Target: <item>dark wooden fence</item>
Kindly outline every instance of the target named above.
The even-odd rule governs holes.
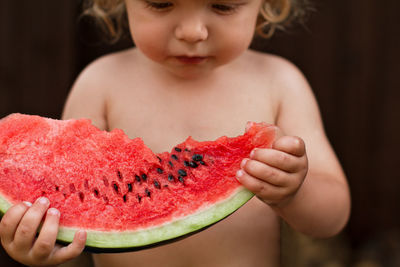
[[[398,26],[400,5],[398,0],[379,1],[375,0],[331,1],[314,1],[316,9],[305,27],[296,27],[285,33],[278,34],[271,40],[255,40],[254,49],[275,53],[288,58],[300,67],[308,78],[318,99],[328,135],[347,173],[352,192],[353,206],[351,219],[342,236],[351,250],[348,264],[354,261],[355,253],[375,240],[387,235],[399,237],[400,225],[399,205],[400,201],[400,175],[398,169],[400,165],[400,54],[400,31]],[[0,117],[15,112],[34,114],[56,118],[60,117],[63,104],[74,79],[87,63],[102,54],[124,47],[129,43],[122,43],[115,46],[94,46],[82,41],[86,30],[78,27],[79,1],[63,0],[56,1],[1,0],[0,8]],[[399,238],[390,242],[398,245],[383,249],[385,253],[400,252]],[[5,256],[1,256],[1,262],[6,262],[10,266],[15,263]],[[375,252],[380,257],[379,248]]]

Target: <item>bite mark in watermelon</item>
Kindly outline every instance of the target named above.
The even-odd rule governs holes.
[[[140,138],[129,139],[122,130],[102,131],[95,127],[88,119],[70,120],[55,120],[32,115],[12,114],[0,120],[0,212],[5,213],[10,206],[21,201],[34,202],[39,196],[46,196],[54,207],[61,211],[60,227],[57,239],[62,242],[72,242],[74,234],[79,228],[87,231],[87,249],[98,251],[120,251],[135,250],[161,243],[198,231],[217,222],[232,213],[248,201],[253,195],[236,180],[235,175],[243,158],[247,158],[254,147],[270,147],[275,137],[275,127],[264,123],[248,123],[245,134],[232,138],[224,136],[214,141],[198,142],[190,137],[184,142],[176,146],[169,152],[155,154],[146,146]]]

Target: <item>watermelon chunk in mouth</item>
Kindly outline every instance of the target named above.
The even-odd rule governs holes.
[[[250,152],[257,147],[271,147],[275,135],[276,127],[263,123],[248,123],[245,134],[235,137],[221,137],[214,141],[199,142],[190,137],[167,152],[156,154],[149,149],[140,138],[131,139],[121,130],[117,129],[110,132],[98,130],[88,119],[68,120],[56,120],[32,115],[12,114],[0,120],[0,211],[4,214],[11,205],[24,201],[33,202],[42,195],[49,199],[52,207],[56,208],[61,212],[59,233],[56,239],[63,244],[71,242],[76,231],[80,229],[87,231],[86,250],[97,252],[130,251],[158,245],[199,231],[225,218],[246,203],[254,195],[236,180],[235,176],[243,158],[249,157]]]

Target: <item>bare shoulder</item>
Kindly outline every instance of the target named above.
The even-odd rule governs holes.
[[[73,85],[66,102],[63,113],[63,119],[76,118],[89,118],[97,126],[102,129],[107,129],[106,114],[107,102],[109,91],[115,89],[115,84],[121,74],[122,70],[125,69],[125,65],[129,62],[128,58],[132,56],[132,49],[131,49],[103,56],[90,63],[79,75]]]
[[[252,52],[249,56],[254,57],[254,61],[259,72],[264,72],[266,79],[270,81],[268,90],[274,91],[274,101],[278,102],[278,107],[276,115],[276,125],[287,135],[298,136],[302,138],[306,144],[310,170],[324,172],[328,171],[334,174],[341,173],[341,169],[334,152],[326,136],[318,104],[313,91],[307,80],[299,68],[289,61],[281,57],[269,54],[265,54],[257,52]],[[341,174],[342,180],[344,176]]]
[[[277,55],[265,53],[249,50],[247,56],[252,64],[254,69],[261,75],[267,78],[272,84],[277,86],[278,88],[282,88],[282,86],[287,89],[294,90],[298,90],[305,89],[309,88],[308,82],[299,68],[289,60]]]
[[[129,49],[121,51],[102,56],[91,63],[82,71],[78,78],[76,82],[77,83],[87,82],[99,86],[103,86],[108,84],[113,81],[113,77],[118,76],[127,64],[130,64],[131,58],[135,56],[134,49]]]
[[[249,56],[254,58],[255,65],[259,72],[264,73],[265,77],[269,86],[267,90],[272,90],[274,99],[278,106],[276,117],[276,123],[286,134],[293,135],[304,136],[306,140],[311,131],[318,132],[323,136],[324,133],[318,105],[312,89],[302,72],[297,66],[288,60],[279,56],[251,51]]]
[[[246,54],[246,64],[245,69],[250,70],[257,75],[257,79],[261,81],[266,85],[264,88],[270,91],[274,97],[274,101],[280,103],[296,96],[305,97],[313,97],[309,83],[299,68],[289,60],[277,55],[249,50]]]
[[[297,113],[300,107],[303,111],[305,107],[309,107],[313,113],[318,113],[318,108],[311,88],[307,80],[300,69],[294,64],[288,60],[280,56],[272,54],[259,52],[250,50],[246,54],[244,66],[247,72],[254,73],[250,75],[256,75],[255,79],[259,82],[261,90],[267,91],[271,100],[270,104],[274,106],[275,114],[275,123],[284,128],[289,128],[287,124],[288,119]]]

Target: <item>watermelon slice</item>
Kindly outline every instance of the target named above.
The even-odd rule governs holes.
[[[38,197],[45,196],[51,201],[51,207],[57,208],[61,213],[58,241],[67,243],[72,241],[75,232],[79,229],[87,230],[87,250],[100,252],[137,250],[172,240],[196,232],[221,220],[236,210],[254,195],[247,190],[234,178],[243,158],[247,157],[254,147],[270,147],[275,137],[275,127],[262,123],[248,123],[245,134],[234,138],[222,137],[214,141],[197,142],[190,137],[184,142],[174,147],[171,152],[155,154],[146,146],[140,138],[129,139],[122,130],[102,131],[95,127],[86,119],[60,121],[31,115],[12,114],[0,120],[0,210],[3,214],[12,205],[21,201],[34,202]]]

